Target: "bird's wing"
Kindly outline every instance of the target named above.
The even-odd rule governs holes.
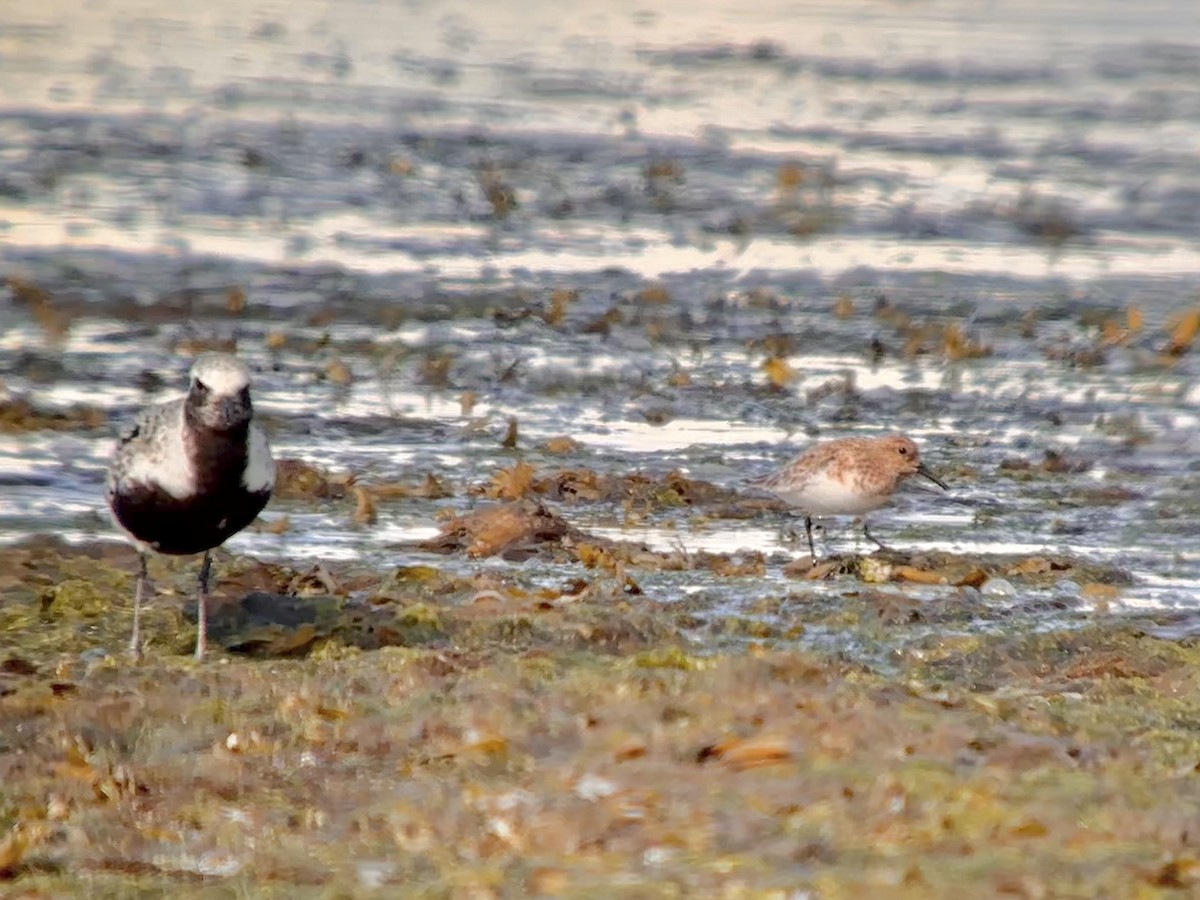
[[[766,474],[747,482],[751,486],[768,489],[772,489],[778,485],[800,461],[804,459],[804,468],[814,474],[825,471],[835,460],[836,454],[833,448],[826,446],[818,445],[795,456],[783,466]]]
[[[115,449],[108,475],[108,489],[111,494],[119,480],[124,476],[139,454],[161,440],[166,429],[167,422],[173,414],[178,415],[183,401],[169,401],[143,408],[134,416],[119,426]]]

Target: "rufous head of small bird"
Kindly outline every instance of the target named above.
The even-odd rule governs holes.
[[[936,476],[921,462],[920,455],[917,445],[909,438],[901,436],[893,436],[880,439],[880,449],[886,454],[898,460],[899,478],[903,479],[915,475],[919,475],[929,480],[944,490],[948,490],[948,486]]]

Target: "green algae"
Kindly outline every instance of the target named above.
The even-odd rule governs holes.
[[[704,667],[705,661],[689,655],[676,646],[645,651],[636,655],[633,659],[633,664],[638,667],[646,669],[671,669],[687,671]]]
[[[427,643],[445,636],[439,612],[435,607],[424,603],[417,603],[403,609],[397,617],[397,625],[403,636],[403,643],[409,644]]]
[[[54,617],[75,617],[94,618],[108,613],[111,609],[111,593],[96,585],[92,581],[81,579],[67,579],[45,591],[41,598],[43,610],[46,615]]]
[[[982,893],[1034,896],[1167,896],[1197,886],[1189,826],[1200,803],[1200,647],[1147,636],[1136,622],[1109,616],[1038,631],[1007,626],[1003,612],[952,591],[900,610],[893,596],[853,581],[835,598],[801,592],[743,604],[744,614],[707,617],[702,597],[675,605],[573,585],[563,597],[508,581],[466,579],[436,570],[384,572],[362,590],[369,604],[326,595],[277,595],[297,574],[222,557],[226,586],[264,591],[262,608],[221,593],[217,607],[277,619],[254,659],[244,653],[245,626],[215,632],[212,660],[198,666],[186,656],[192,638],[183,595],[158,595],[148,611],[149,653],[139,666],[120,659],[129,624],[132,553],[95,554],[61,547],[22,556],[25,582],[2,611],[7,657],[0,660],[1,824],[25,843],[1,876],[19,890],[55,896],[366,896],[374,890],[435,897],[550,895],[567,897],[822,896],[950,897]],[[843,641],[894,646],[885,666],[790,646],[779,628],[762,625],[784,611],[797,634],[838,631]],[[187,563],[159,560],[152,572],[161,585],[191,582]],[[686,637],[700,622],[713,625],[702,654]],[[939,633],[991,613],[998,627]],[[320,633],[293,657],[301,625]],[[359,577],[335,569],[333,583]]]

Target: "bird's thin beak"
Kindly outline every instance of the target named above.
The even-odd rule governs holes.
[[[949,490],[948,486],[936,476],[923,464],[920,464],[916,470],[918,474],[926,478],[945,490]]]
[[[240,399],[236,397],[227,397],[220,400],[220,421],[225,428],[229,428],[243,421],[246,417],[246,410],[244,405]]]

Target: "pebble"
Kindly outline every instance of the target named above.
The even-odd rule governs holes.
[[[980,593],[987,598],[1011,598],[1017,595],[1017,589],[1008,581],[1002,578],[991,578],[985,582],[980,588]]]

